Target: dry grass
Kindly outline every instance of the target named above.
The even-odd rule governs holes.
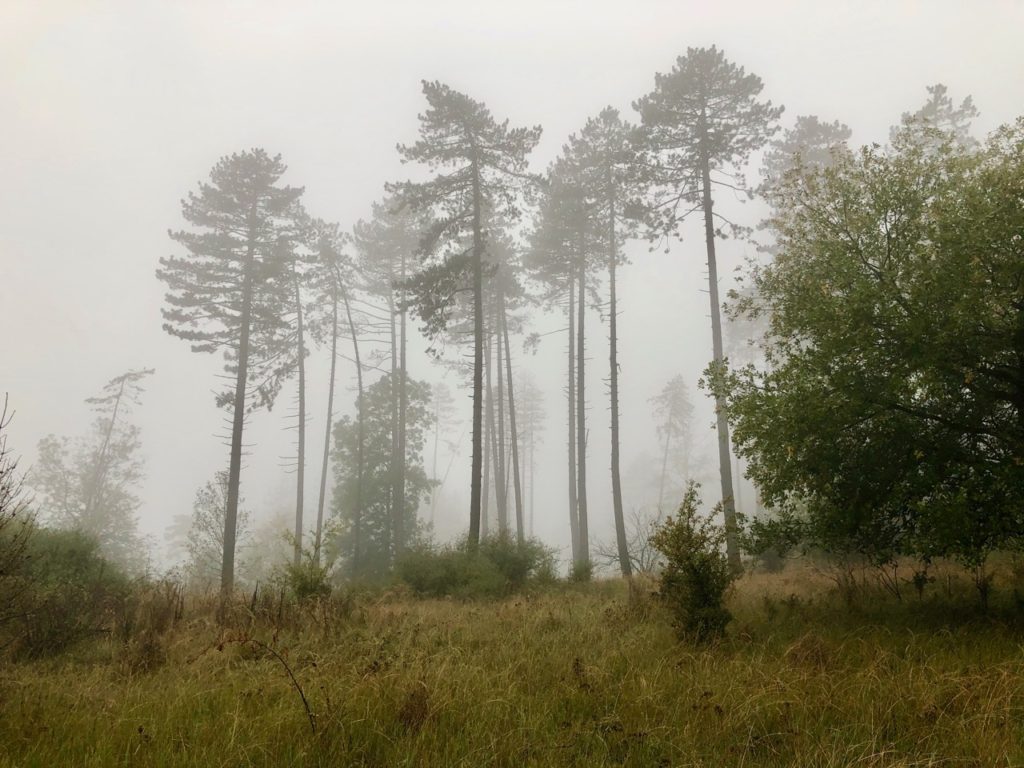
[[[808,568],[744,578],[730,600],[736,619],[724,641],[706,648],[678,643],[659,608],[644,590],[613,582],[559,589],[495,602],[421,601],[396,592],[301,607],[268,596],[256,606],[238,606],[232,630],[224,632],[210,618],[211,605],[189,598],[181,618],[159,632],[143,624],[129,641],[110,638],[54,660],[9,665],[0,671],[0,766],[329,766],[992,766],[1024,764],[1024,660],[1011,593],[1002,583],[1003,612],[982,617],[971,605],[971,583],[961,575],[948,595],[933,584],[931,597],[904,596],[902,603],[869,580],[850,604],[838,595],[828,574]],[[312,730],[289,669],[309,702],[317,726]]]

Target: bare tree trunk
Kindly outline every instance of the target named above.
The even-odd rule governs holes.
[[[702,151],[701,161],[703,210],[704,216],[712,326],[713,360],[716,365],[721,365],[724,359],[717,271],[709,157],[704,145],[707,141],[706,119],[702,112],[700,125]],[[727,415],[727,404],[723,396],[716,394],[716,421],[718,440],[723,515],[726,533],[726,548],[730,567],[737,572],[742,569],[737,537],[737,527],[730,455],[729,427]]]
[[[296,500],[293,561],[295,566],[301,565],[304,506],[305,435],[306,425],[304,332],[300,284],[297,270],[294,275],[298,350],[297,354],[298,374],[298,434]]]
[[[590,565],[586,476],[586,446],[587,438],[585,418],[586,399],[585,392],[585,263],[581,249],[578,271],[577,336],[576,350],[577,356],[577,393],[576,397],[577,419],[576,435],[577,441],[577,495],[580,556],[580,561],[585,567]]]
[[[390,381],[391,450],[389,464],[389,508],[391,527],[391,553],[392,563],[398,558],[402,524],[401,499],[398,491],[400,458],[399,449],[400,437],[398,377],[399,379],[399,343],[393,287],[389,292],[388,299],[390,326],[390,348],[391,352]],[[393,271],[389,267],[389,273],[393,275]]]
[[[353,319],[350,300],[338,275],[353,347],[357,379],[357,474],[355,508],[353,512],[353,546],[351,559],[353,575],[358,575],[359,568],[362,527],[363,497],[365,470],[365,451],[366,435],[364,389],[358,334]]]
[[[568,413],[568,454],[569,510],[573,565],[581,565],[580,555],[577,500],[576,415],[575,352],[575,277],[569,279],[568,324],[568,364],[567,387]]]
[[[316,531],[314,549],[314,562],[316,566],[320,567],[323,529],[323,520],[326,497],[328,466],[329,468],[330,441],[333,424],[333,407],[336,373],[338,326],[338,291],[336,285],[332,290],[331,362],[330,367],[325,436],[317,510]]]
[[[497,399],[497,422],[496,449],[494,454],[495,466],[495,484],[499,534],[505,537],[508,533],[507,484],[505,430],[505,409],[504,404],[505,398],[503,368],[503,343],[499,302],[495,301],[494,314],[494,324],[496,344]]]
[[[242,303],[239,320],[240,329],[233,411],[227,502],[225,512],[221,577],[221,592],[222,608],[234,590],[234,563],[240,479],[242,444],[245,410],[246,389],[250,348],[250,330],[252,307],[253,281],[252,277],[254,245],[250,238],[244,272]]]
[[[521,545],[525,540],[518,443],[518,439],[511,358],[507,317],[503,293],[499,300],[502,328],[504,337],[505,359],[508,388],[509,418],[514,490],[514,497],[516,517],[517,539]]]
[[[610,334],[609,353],[610,375],[611,425],[611,471],[614,517],[620,568],[623,576],[630,577],[632,572],[629,554],[624,518],[620,468],[620,429],[617,345],[617,305],[616,282],[617,250],[615,224],[615,206],[614,197],[609,197],[609,246]]]
[[[481,518],[481,537],[485,538],[488,536],[491,480],[490,476],[492,445],[494,430],[493,396],[492,385],[492,351],[490,337],[488,333],[485,349],[486,357],[485,373],[486,377],[485,402],[485,418],[483,456],[483,480]]]
[[[433,484],[431,488],[430,509],[430,525],[432,529],[435,522],[437,500],[439,493],[439,482],[437,474],[438,464],[438,453],[440,429],[440,410],[436,393],[435,394],[434,429],[433,451],[431,477]]]
[[[399,341],[399,396],[397,470],[396,492],[398,497],[398,508],[399,512],[396,545],[396,552],[399,556],[405,548],[407,535],[405,522],[407,500],[405,491],[406,479],[406,422],[408,397],[407,386],[407,311],[404,304],[399,308],[400,316]],[[406,255],[404,250],[401,257],[400,278],[404,284],[406,277]]]
[[[481,225],[482,201],[480,185],[479,168],[474,154],[471,170],[472,177],[473,211],[473,278],[474,334],[473,403],[471,487],[469,546],[472,551],[478,547],[480,535],[482,448],[483,404],[483,344],[484,340],[483,273],[482,259],[484,250],[483,235]]]

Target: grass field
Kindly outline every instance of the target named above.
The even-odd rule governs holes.
[[[472,602],[415,599],[399,591],[368,593],[302,607],[265,600],[252,615],[240,607],[232,630],[220,630],[203,601],[188,602],[180,619],[164,631],[139,628],[128,643],[103,637],[58,657],[0,667],[0,765],[5,766],[619,766],[1024,766],[1024,635],[1010,588],[1000,584],[990,613],[983,615],[973,605],[968,583],[933,584],[923,600],[910,593],[900,602],[880,589],[863,588],[849,605],[820,573],[795,567],[782,574],[747,576],[737,584],[729,603],[735,617],[724,640],[706,647],[678,641],[656,600],[617,581],[557,586],[500,601]]]

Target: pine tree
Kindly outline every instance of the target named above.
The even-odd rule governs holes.
[[[714,367],[721,368],[724,360],[715,240],[721,224],[736,227],[714,210],[713,191],[714,186],[746,191],[740,172],[752,152],[761,148],[772,137],[783,108],[757,100],[763,88],[760,78],[727,60],[715,46],[708,48],[689,48],[668,74],[655,74],[655,89],[633,104],[641,115],[643,136],[654,173],[655,198],[651,227],[654,238],[678,232],[679,224],[692,213],[700,212],[703,216],[708,269]],[[716,396],[716,410],[723,513],[730,566],[738,570],[740,566],[726,401]]]
[[[500,215],[510,222],[519,217],[519,191],[533,180],[527,170],[527,156],[540,139],[541,127],[510,129],[507,122],[497,123],[484,105],[438,82],[423,82],[423,89],[429,109],[420,116],[420,138],[413,146],[398,146],[404,162],[416,162],[437,173],[428,181],[393,184],[388,187],[404,205],[430,216],[430,223],[421,242],[421,254],[425,257],[443,252],[441,259],[420,272],[420,286],[432,284],[435,302],[451,302],[451,287],[464,284],[470,275],[474,310],[472,456],[469,543],[475,548],[480,536],[482,485],[484,333],[485,319],[483,300],[484,256],[487,245],[487,212]]]
[[[191,343],[193,352],[224,352],[227,373],[235,379],[233,389],[217,394],[218,405],[230,407],[232,415],[230,456],[221,587],[225,597],[233,590],[236,531],[245,414],[258,407],[271,407],[292,364],[287,315],[295,296],[291,268],[293,250],[301,239],[303,217],[299,201],[304,189],[277,185],[286,168],[279,155],[271,157],[260,148],[223,157],[211,170],[210,180],[182,201],[182,215],[195,230],[169,232],[172,239],[186,249],[187,255],[163,257],[157,275],[167,286],[164,330]]]

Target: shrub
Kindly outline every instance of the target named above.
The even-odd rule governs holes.
[[[483,538],[475,552],[471,552],[465,540],[456,545],[438,548],[423,544],[404,553],[396,565],[396,576],[420,596],[495,597],[523,588],[531,579],[547,579],[554,570],[552,553],[536,540],[530,540],[520,544],[507,535]]]
[[[691,482],[687,488],[683,501],[674,517],[667,518],[657,529],[652,538],[652,545],[663,554],[665,562],[660,575],[659,594],[673,613],[675,625],[681,637],[705,641],[721,635],[732,616],[724,605],[725,594],[735,577],[723,551],[724,531],[711,520],[698,515],[699,498],[697,485]]]
[[[19,578],[25,589],[25,609],[13,627],[15,649],[19,654],[34,657],[54,654],[64,650],[85,637],[109,632],[114,619],[130,592],[129,579],[117,568],[100,556],[98,541],[82,532],[37,528],[28,540],[26,550],[27,558]]]

